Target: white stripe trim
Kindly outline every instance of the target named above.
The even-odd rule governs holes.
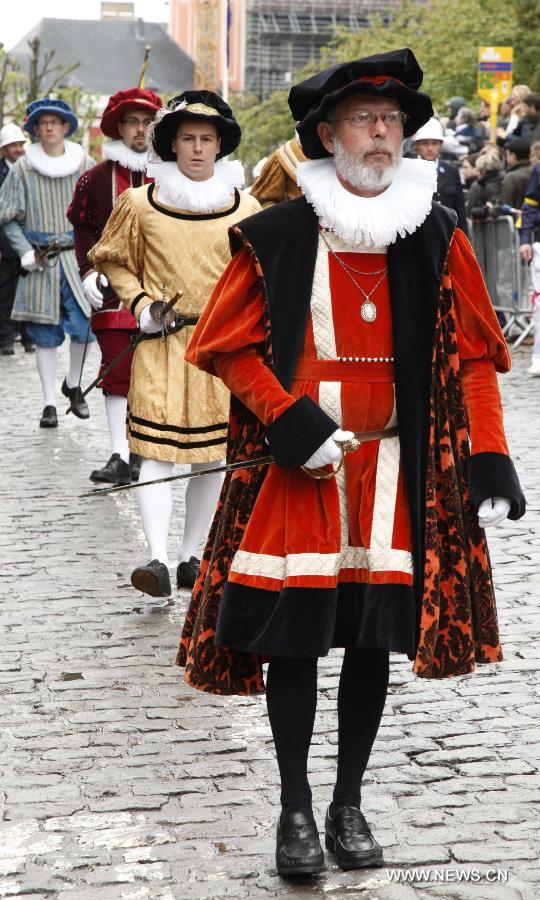
[[[375,572],[394,571],[412,574],[412,556],[408,551],[392,549],[384,550],[371,550],[364,548],[348,548],[342,553],[325,554],[313,553],[290,554],[284,557],[239,550],[232,561],[231,572],[252,577],[257,576],[283,581],[288,578],[309,576],[336,577],[341,569],[368,569]]]
[[[311,310],[314,340],[317,355],[318,359],[335,360],[337,356],[336,343],[333,320],[332,306],[329,275],[328,251],[321,237],[319,235],[315,269],[313,279],[311,302]]]
[[[392,541],[396,509],[400,458],[400,443],[399,436],[379,441],[376,475],[375,492],[370,545],[372,549],[391,549]],[[397,422],[395,394],[392,413],[386,428],[393,427]]]
[[[325,413],[342,428],[342,422],[341,382],[323,382],[319,382],[319,404]],[[341,551],[349,545],[349,523],[345,466],[343,466],[336,476],[336,484],[338,492],[340,516]]]

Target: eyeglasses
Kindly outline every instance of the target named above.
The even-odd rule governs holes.
[[[341,121],[350,121],[354,127],[363,128],[375,125],[379,119],[388,127],[393,127],[402,126],[410,117],[402,111],[390,111],[379,115],[366,112],[359,112],[352,116],[331,120],[331,124]]]
[[[66,123],[61,118],[57,117],[49,118],[42,116],[40,116],[36,124],[40,127],[42,126],[47,127],[62,127]]]
[[[153,120],[152,117],[148,117],[142,120],[134,117],[123,119],[123,123],[132,127],[140,126],[147,127],[151,124]]]

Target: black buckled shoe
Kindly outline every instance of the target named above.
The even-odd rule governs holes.
[[[177,587],[179,588],[184,587],[193,588],[199,573],[200,565],[200,560],[193,556],[191,556],[188,562],[180,562],[177,568]]]
[[[89,476],[91,481],[95,483],[105,483],[121,485],[131,484],[130,469],[128,465],[121,457],[118,453],[113,453],[104,467],[100,469],[93,470]]]
[[[341,806],[332,817],[328,808],[325,823],[325,844],[327,849],[335,854],[336,861],[341,869],[352,869],[368,867],[377,867],[383,865],[383,850],[374,838],[368,825],[360,809],[355,806]]]
[[[139,480],[142,457],[136,454],[130,453],[129,458],[129,468],[131,480],[134,482]]]
[[[72,388],[68,387],[66,379],[64,379],[61,389],[64,396],[69,399],[73,414],[80,419],[88,419],[90,415],[89,409],[87,403],[81,396],[81,391],[79,386]]]
[[[41,418],[39,424],[41,428],[56,428],[58,424],[56,409],[53,405],[48,405],[44,407]]]
[[[151,596],[158,597],[171,595],[171,586],[168,567],[157,559],[153,559],[145,566],[138,567],[132,572],[131,579],[132,586],[138,590]]]
[[[284,876],[296,876],[317,875],[325,869],[324,853],[320,842],[318,830],[312,813],[308,813],[303,810],[282,811],[277,825],[276,846],[276,868],[279,875]]]

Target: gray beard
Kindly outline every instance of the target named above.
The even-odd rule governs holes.
[[[336,169],[342,179],[357,189],[370,190],[385,188],[391,184],[402,157],[402,148],[395,152],[383,141],[375,140],[369,150],[382,149],[388,151],[391,155],[391,164],[383,168],[365,165],[363,161],[368,150],[358,154],[351,154],[343,147],[338,138],[334,135],[334,158]]]

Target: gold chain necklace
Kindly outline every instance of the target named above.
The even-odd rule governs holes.
[[[361,306],[360,313],[363,320],[367,323],[371,323],[375,321],[377,316],[377,308],[374,302],[370,298],[383,281],[387,273],[387,267],[371,272],[362,272],[345,263],[339,257],[331,248],[322,233],[323,240],[328,250],[340,265],[356,287],[364,297],[364,301]],[[361,275],[381,275],[381,277],[370,291],[366,292],[358,283],[351,272]]]

